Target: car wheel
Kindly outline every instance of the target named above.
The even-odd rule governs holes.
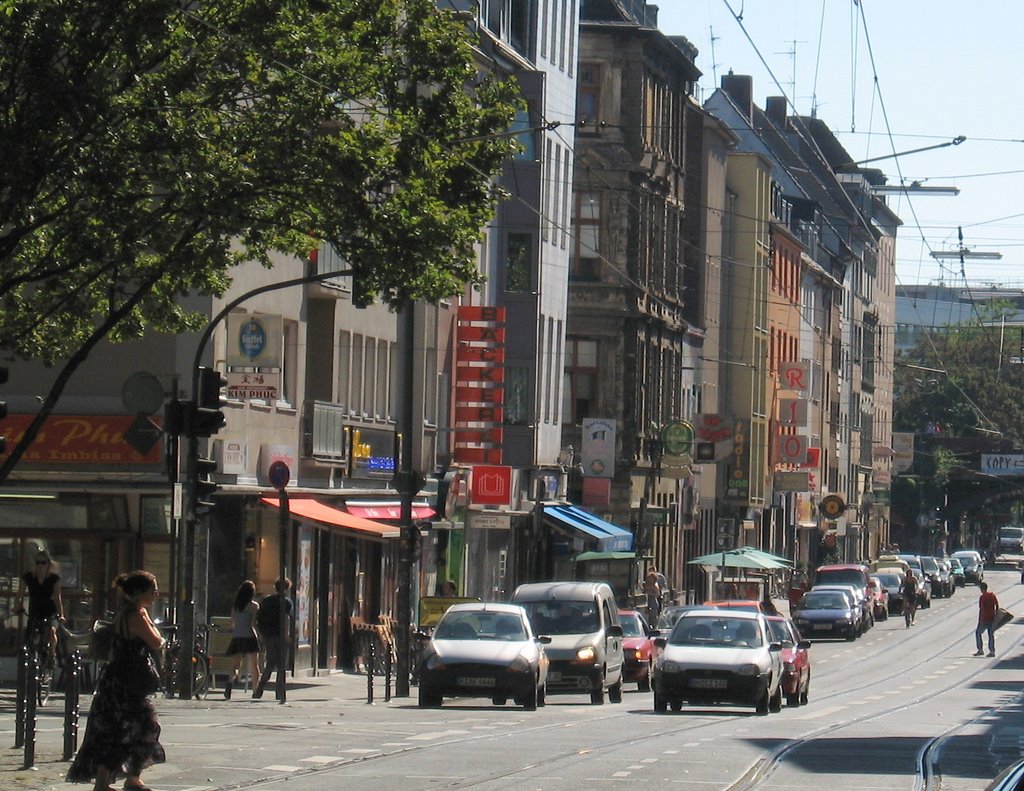
[[[769,710],[773,713],[779,713],[782,709],[783,694],[781,684],[776,690],[775,694],[770,697],[769,704]]]
[[[602,686],[600,686],[590,691],[591,704],[596,705],[603,705],[605,701],[604,698],[604,690]]]
[[[654,712],[661,713],[667,712],[668,708],[668,701],[660,695],[656,690],[654,693],[653,704]]]
[[[528,711],[536,711],[538,704],[538,690],[536,686],[532,685],[530,690],[524,698],[522,702],[523,708]]]
[[[546,705],[546,684],[545,684],[538,688],[537,697],[537,706],[542,707]]]
[[[671,710],[674,712],[678,712],[682,710],[683,702],[681,699],[673,699],[670,703]]]
[[[418,693],[418,706],[421,708],[434,708],[442,706],[442,696],[433,694],[422,686],[420,686]]]
[[[611,703],[622,703],[623,683],[621,679],[608,689],[608,698]]]
[[[765,689],[755,706],[756,713],[761,716],[766,716],[770,710],[770,702],[768,690]]]
[[[846,637],[846,641],[850,642],[854,641],[858,635],[858,631],[855,627],[851,627]]]
[[[651,665],[648,663],[644,676],[638,680],[638,690],[641,692],[651,692]]]
[[[507,698],[500,696],[496,696],[492,698],[492,703],[496,706],[503,706],[507,703]]]
[[[790,695],[788,693],[786,696],[786,703],[787,707],[795,707],[799,706],[799,693],[795,693]]]

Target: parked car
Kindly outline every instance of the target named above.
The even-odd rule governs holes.
[[[877,560],[873,561],[869,564],[869,574],[876,574],[883,571],[896,573],[901,575],[904,574],[909,565],[897,555],[882,555]]]
[[[535,636],[523,607],[514,604],[472,602],[453,604],[440,619],[420,658],[418,705],[422,707],[440,707],[444,696],[489,697],[495,705],[504,705],[509,697],[529,711],[545,704],[549,662],[543,647],[551,638]]]
[[[930,556],[922,555],[919,558],[921,565],[921,569],[931,586],[932,590],[932,595],[940,598],[946,596],[946,584],[943,582],[940,568],[936,558]]]
[[[878,576],[871,576],[869,579],[869,590],[871,598],[873,610],[873,616],[876,621],[887,620],[889,613],[889,592],[887,587],[883,584]]]
[[[951,571],[956,587],[962,587],[966,584],[964,567],[959,557],[951,556],[945,559],[951,565]]]
[[[765,615],[733,608],[708,612],[687,612],[679,619],[668,638],[658,637],[655,642],[660,651],[655,663],[653,704],[655,712],[679,711],[684,703],[722,703],[754,707],[759,715],[780,711],[782,706],[782,643],[772,641]]]
[[[894,572],[882,571],[874,576],[880,583],[887,597],[887,601],[888,611],[890,615],[898,615],[902,614],[903,608],[903,596],[901,592],[901,587],[903,575]]]
[[[918,580],[917,599],[919,609],[927,609],[931,607],[932,589],[931,584],[920,568],[912,568],[911,570]]]
[[[951,597],[955,592],[956,588],[956,584],[951,565],[948,558],[944,558],[936,557],[935,559],[938,566],[940,582],[943,588],[943,597]]]
[[[618,703],[622,700],[623,632],[618,619],[618,610],[611,587],[604,582],[544,582],[524,584],[516,587],[511,599],[525,608],[535,633],[552,637],[546,653],[550,663],[547,691],[552,694],[589,694],[593,704],[604,704],[606,689],[609,702]]]
[[[995,779],[985,787],[985,791],[1017,791],[1024,788],[1024,759],[1020,759],[1012,763],[1003,769]]]
[[[811,672],[810,653],[809,655],[810,641],[802,639],[792,620],[779,616],[768,616],[767,620],[771,633],[773,642],[780,642],[782,646],[781,658],[783,667],[782,682],[783,693],[788,706],[806,705],[808,701]]]
[[[837,590],[846,592],[851,596],[859,614],[858,636],[869,630],[874,623],[872,605],[859,587],[852,585],[829,584],[827,585],[816,585],[810,590]]]
[[[812,590],[803,597],[793,613],[793,621],[800,633],[810,639],[830,638],[843,638],[852,641],[860,634],[860,611],[849,593],[839,590]]]
[[[646,692],[651,691],[651,682],[654,653],[654,636],[658,633],[651,628],[641,613],[636,610],[619,610],[618,615],[623,632],[623,681],[637,682],[639,691]]]
[[[984,580],[984,562],[980,553],[976,550],[958,550],[950,556],[959,559],[964,569],[964,577],[966,582],[976,584]]]
[[[998,548],[1001,553],[1008,552],[1017,554],[1024,553],[1024,527],[1014,526],[1005,526],[999,528],[998,535]]]

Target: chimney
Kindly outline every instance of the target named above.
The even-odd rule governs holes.
[[[786,123],[788,106],[787,99],[783,96],[772,96],[766,98],[765,112],[771,122],[778,130],[786,130]]]
[[[752,123],[753,117],[752,77],[748,75],[736,75],[730,72],[722,77],[721,87],[731,98],[748,120]]]

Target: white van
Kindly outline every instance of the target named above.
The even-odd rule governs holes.
[[[998,540],[999,552],[1005,552],[1020,553],[1024,552],[1024,527],[1010,526],[999,527]]]
[[[603,582],[544,582],[519,585],[510,600],[526,609],[535,634],[550,637],[552,642],[544,647],[549,660],[547,694],[572,694],[589,693],[593,704],[603,704],[606,689],[609,702],[618,703],[622,700],[623,631],[618,619],[618,609],[611,586]]]

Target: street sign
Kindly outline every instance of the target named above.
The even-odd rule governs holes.
[[[678,420],[669,422],[662,428],[662,446],[664,454],[671,456],[679,456],[691,452],[694,438],[694,430],[692,425],[686,421]]]
[[[143,414],[139,414],[123,435],[124,440],[141,455],[145,456],[163,436],[163,431]]]
[[[270,464],[268,471],[268,480],[276,489],[281,490],[285,488],[290,480],[290,470],[288,466],[285,462],[278,460]]]
[[[818,506],[820,511],[826,518],[834,519],[841,515],[846,509],[846,505],[843,499],[838,495],[832,494],[823,498]]]

